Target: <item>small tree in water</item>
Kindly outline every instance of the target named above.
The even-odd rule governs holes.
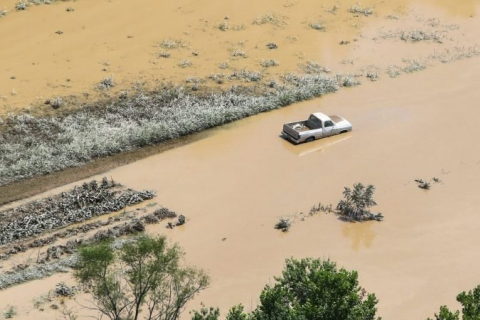
[[[79,250],[79,261],[78,268],[74,274],[77,280],[88,289],[93,297],[94,308],[102,314],[112,320],[138,320],[142,313],[142,319],[155,320],[177,320],[183,311],[186,303],[193,298],[195,294],[206,288],[209,282],[209,278],[203,271],[188,267],[180,267],[180,261],[183,255],[180,249],[176,246],[167,246],[165,237],[154,238],[143,236],[136,240],[126,244],[115,252],[110,243],[102,243],[84,247]]]
[[[383,220],[383,216],[381,213],[373,214],[369,209],[369,208],[378,204],[373,199],[373,194],[376,188],[372,185],[365,186],[360,183],[355,183],[352,190],[346,186],[343,193],[344,199],[339,201],[337,208],[338,212],[344,219],[354,221],[376,220],[379,221]]]

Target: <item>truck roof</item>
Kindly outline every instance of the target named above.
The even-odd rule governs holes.
[[[331,120],[332,119],[328,116],[322,113],[318,112],[317,113],[313,113],[314,117],[315,116],[322,121],[322,122]]]

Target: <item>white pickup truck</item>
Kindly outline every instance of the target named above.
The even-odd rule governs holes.
[[[284,124],[282,134],[289,140],[294,143],[309,142],[318,139],[334,135],[348,132],[352,130],[352,124],[340,116],[328,116],[320,112],[311,114],[307,120],[292,122]]]

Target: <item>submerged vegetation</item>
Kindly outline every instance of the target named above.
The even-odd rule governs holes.
[[[384,216],[380,213],[375,214],[370,211],[369,208],[378,204],[373,199],[373,195],[375,191],[375,187],[372,185],[365,186],[360,183],[353,184],[353,190],[346,186],[343,193],[344,199],[339,201],[337,205],[337,212],[342,218],[348,221],[360,221],[373,220],[382,221]]]
[[[254,94],[252,89],[235,87],[221,92],[198,95],[190,94],[182,87],[167,87],[151,92],[139,92],[118,100],[114,100],[104,105],[94,105],[61,118],[55,117],[37,117],[25,114],[8,116],[0,126],[0,186],[16,181],[39,175],[46,174],[67,168],[82,165],[93,159],[157,143],[244,118],[258,113],[268,111],[339,90],[335,79],[322,74],[298,75],[291,74],[283,78],[283,82],[273,88]],[[253,82],[259,76],[239,71],[236,75]]]
[[[150,191],[136,192],[138,191],[120,189],[118,184],[105,178],[99,183],[95,179],[89,183],[85,183],[80,187],[76,187],[57,196],[31,202],[12,209],[8,209],[4,211],[0,211],[0,245],[4,245],[15,241],[40,235],[46,231],[84,221],[93,217],[102,215],[120,210],[130,205],[137,204],[154,197],[155,193]]]

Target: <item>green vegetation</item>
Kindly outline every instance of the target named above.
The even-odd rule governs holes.
[[[476,320],[480,319],[480,285],[475,288],[467,292],[463,292],[457,295],[457,300],[462,306],[462,320]],[[434,320],[460,320],[460,312],[457,310],[453,312],[449,310],[447,306],[441,306],[439,313],[434,315]],[[430,317],[426,320],[432,320]]]
[[[178,246],[168,246],[165,237],[154,238],[146,236],[141,236],[135,241],[127,243],[116,251],[106,242],[84,247],[79,250],[79,261],[74,276],[84,287],[88,288],[93,298],[93,308],[111,320],[131,319],[166,320],[173,320],[178,319],[188,301],[209,285],[209,277],[201,270],[189,267],[181,267],[180,263],[183,254]]]
[[[275,284],[265,286],[260,296],[260,302],[257,308],[250,313],[245,313],[242,305],[234,306],[229,312],[226,318],[228,320],[316,320],[330,320],[334,319],[343,320],[375,320],[378,300],[374,294],[369,294],[358,284],[358,275],[356,271],[348,271],[342,268],[338,270],[335,263],[329,260],[323,261],[319,259],[305,259],[297,260],[292,258],[286,260],[286,264],[281,277],[275,277]],[[195,312],[192,320],[219,320],[219,309],[208,309],[204,308],[199,312]]]

